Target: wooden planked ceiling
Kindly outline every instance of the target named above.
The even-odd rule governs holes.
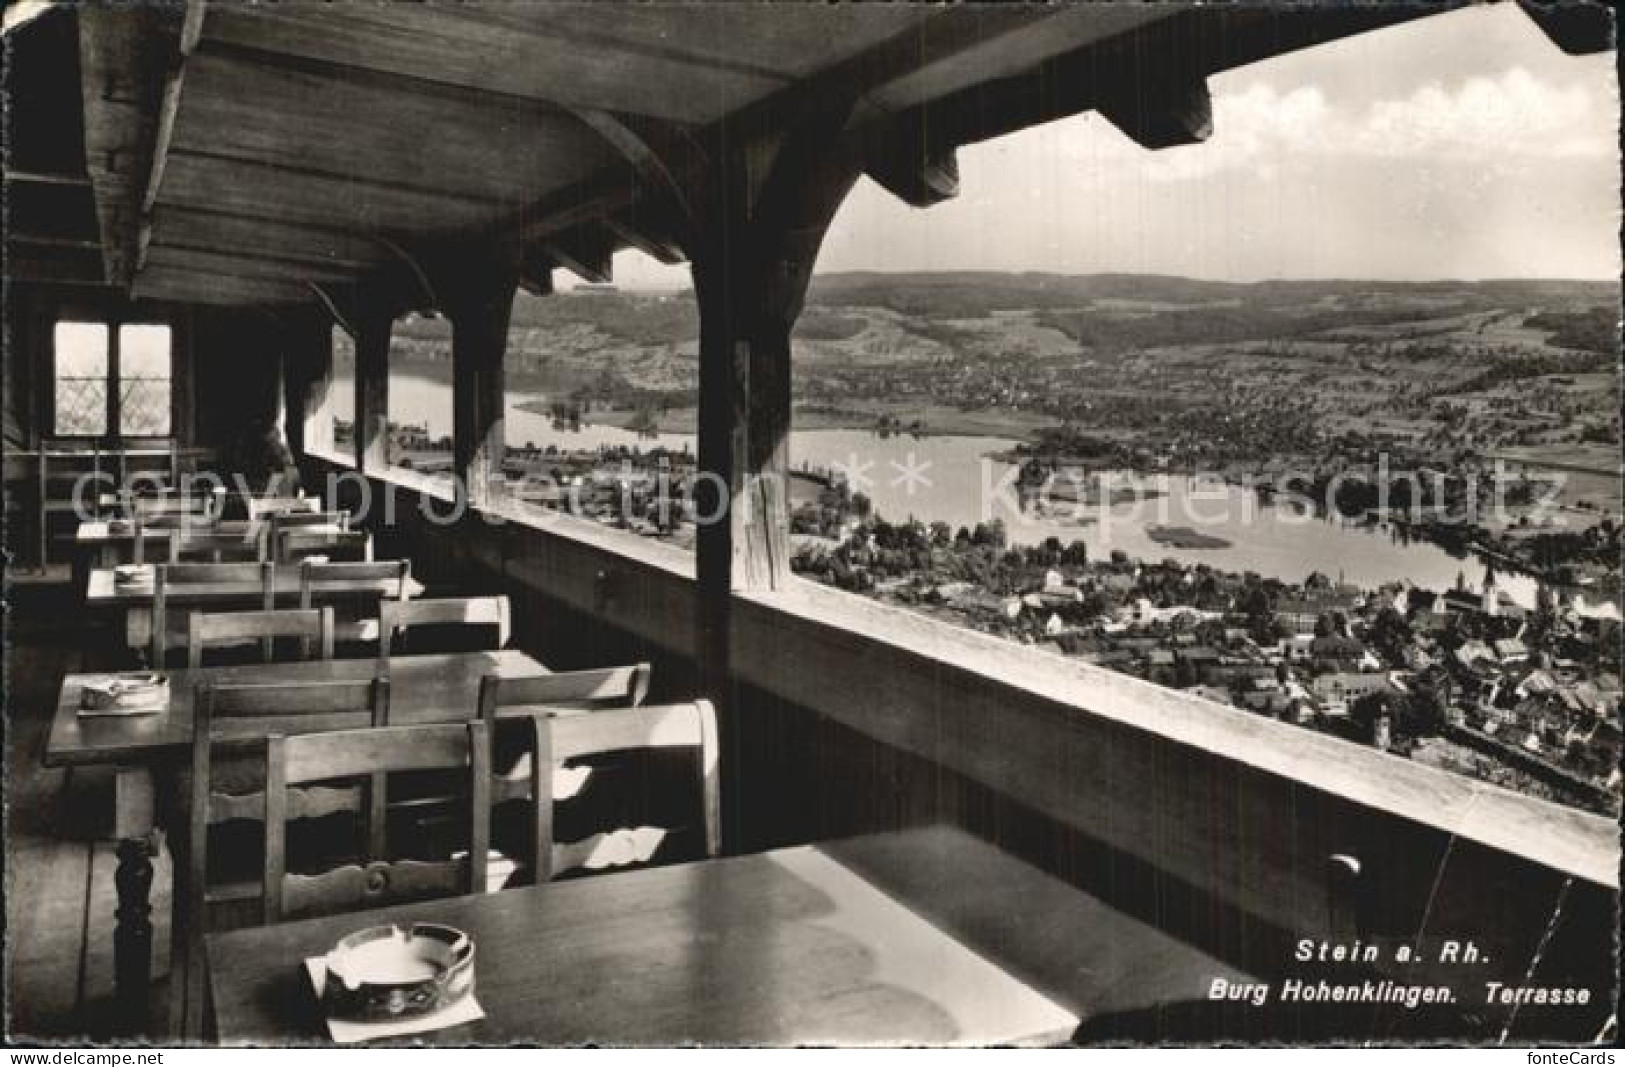
[[[547,263],[601,280],[615,249],[638,246],[671,262],[682,254],[649,191],[649,145],[739,144],[707,140],[719,127],[771,144],[773,132],[831,97],[853,106],[846,136],[859,145],[870,173],[899,197],[922,207],[955,194],[957,146],[1095,107],[1148,148],[1200,140],[1210,127],[1205,79],[1213,71],[1446,8],[1283,8],[1134,4],[1012,4],[496,3],[245,4],[188,0],[185,9],[91,6],[79,10],[86,149],[108,278],[165,298],[265,302],[310,300],[309,282],[364,281],[400,267],[403,257],[461,240],[499,238],[521,244],[541,274],[527,281],[546,289]]]
[[[689,124],[708,123],[934,16],[938,10],[924,5],[776,5],[771,12],[758,5],[710,4],[336,5],[319,8],[259,5],[210,8],[204,39],[577,108],[589,107]]]
[[[347,80],[336,70],[289,69],[256,52],[213,53],[204,46],[187,63],[185,97],[175,127],[171,152],[195,151],[258,161],[275,166],[312,169],[396,187],[420,189],[507,205],[510,211],[605,168],[620,165],[619,157],[569,112],[551,106],[497,96],[479,103],[435,91],[433,83],[406,80],[388,85]]]
[[[511,230],[538,236],[573,226],[538,258],[602,279],[611,250],[643,242],[671,260],[676,250],[625,224],[602,230],[581,224],[635,203],[638,175],[611,143],[579,111],[651,118],[677,129],[706,124],[780,93],[820,69],[864,53],[941,14],[928,6],[888,5],[782,9],[766,20],[761,9],[739,5],[210,5],[189,54],[145,233],[136,289],[172,291],[190,279],[225,274],[248,280],[321,280],[344,268],[358,277],[388,264],[378,238],[409,247],[444,237]]]

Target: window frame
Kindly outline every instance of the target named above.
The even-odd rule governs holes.
[[[77,315],[66,313],[53,320],[51,326],[51,359],[49,424],[52,438],[80,442],[97,442],[113,445],[144,441],[171,441],[177,439],[176,380],[176,328],[173,323],[160,317],[146,315],[133,317]],[[65,433],[58,425],[57,388],[61,375],[56,340],[57,327],[65,323],[101,326],[107,330],[104,427],[101,433]],[[122,387],[121,332],[125,326],[144,326],[163,327],[169,331],[168,367],[168,426],[166,432],[157,434],[124,434],[122,427]]]

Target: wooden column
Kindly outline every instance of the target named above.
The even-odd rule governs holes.
[[[776,591],[790,583],[788,481],[791,416],[791,331],[801,310],[817,253],[831,219],[862,170],[859,160],[836,146],[837,121],[784,139],[766,161],[720,147],[715,157],[730,161],[709,171],[699,195],[688,246],[701,318],[698,479],[694,496],[697,514],[698,656],[703,689],[722,709],[725,797],[741,793],[741,705],[734,697],[731,664],[731,598],[735,591]],[[724,839],[730,852],[741,846],[740,812],[735,804],[725,804]]]
[[[290,329],[287,349],[284,354],[284,431],[286,440],[297,461],[314,451],[327,454],[333,447],[331,414],[327,409],[333,376],[333,356],[330,327],[325,319],[313,317],[299,319]]]
[[[355,318],[356,338],[354,444],[357,469],[364,473],[384,471],[388,463],[388,427],[389,353],[393,321],[393,315],[379,307],[363,307]]]
[[[455,257],[456,268],[436,284],[453,329],[454,474],[465,503],[481,507],[489,502],[491,477],[499,471],[505,455],[505,354],[513,301],[519,280],[518,250],[490,249]]]

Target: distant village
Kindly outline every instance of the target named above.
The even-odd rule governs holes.
[[[1301,726],[1570,805],[1615,814],[1621,791],[1620,621],[1583,615],[1545,587],[1534,610],[1522,608],[1490,580],[1477,590],[1463,580],[1441,592],[1394,585],[1368,591],[1318,573],[1297,585],[1173,560],[1137,561],[1117,551],[1105,560],[1088,560],[1083,543],[1009,546],[997,521],[970,530],[870,519],[859,522],[839,541],[813,536],[799,538],[796,568],[815,579],[913,608],[956,623]]]

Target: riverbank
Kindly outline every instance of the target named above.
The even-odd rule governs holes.
[[[946,406],[902,407],[880,403],[858,402],[850,406],[835,407],[821,404],[795,405],[792,422],[797,430],[846,430],[916,438],[955,436],[1034,441],[1040,429],[1054,423],[1045,417],[999,409],[961,410]],[[695,434],[698,418],[696,407],[683,406],[652,413],[655,432],[667,434]],[[639,412],[632,409],[598,409],[582,413],[582,424],[628,429],[639,419]],[[551,400],[539,399],[515,405],[521,410],[544,416],[551,414]]]

